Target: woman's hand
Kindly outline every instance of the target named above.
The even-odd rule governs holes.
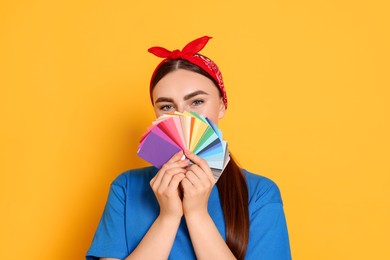
[[[160,214],[155,220],[139,244],[126,259],[168,259],[170,253],[183,215],[183,210],[182,203],[179,192],[179,185],[185,176],[186,168],[189,164],[189,160],[180,160],[184,156],[182,151],[173,156],[169,161],[165,163],[150,182],[153,191],[158,201],[160,208]]]
[[[208,200],[212,189],[216,182],[214,178],[210,168],[205,160],[187,150],[185,152],[186,157],[191,160],[194,164],[188,167],[187,168],[187,172],[185,173],[185,177],[181,182],[183,189],[183,206],[184,214],[186,217],[190,215],[208,215]]]
[[[187,168],[186,176],[181,182],[183,189],[183,202],[184,214],[191,240],[197,259],[236,259],[227,245],[216,226],[208,211],[208,202],[210,194],[216,182],[211,170],[206,161],[194,154],[187,151],[185,151],[186,157],[195,163]]]
[[[160,206],[160,217],[165,219],[166,218],[178,218],[180,219],[183,215],[183,209],[182,202],[180,197],[179,186],[180,182],[185,178],[186,168],[189,164],[189,159],[181,160],[184,152],[181,151],[176,154],[167,162],[163,165],[156,175],[150,182],[150,184],[157,199]]]

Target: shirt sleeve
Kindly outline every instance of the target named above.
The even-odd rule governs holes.
[[[288,234],[286,221],[282,201],[279,190],[275,183],[268,179],[265,178],[260,181],[264,184],[263,185],[259,185],[249,203],[250,223],[250,232],[247,253],[245,259],[284,260],[291,260],[291,255]]]
[[[129,253],[127,247],[125,229],[125,203],[126,195],[125,180],[123,175],[120,175],[111,185],[111,186],[105,208],[92,242],[86,256],[87,260],[99,259],[101,257],[108,257],[112,258],[123,259],[127,257]]]

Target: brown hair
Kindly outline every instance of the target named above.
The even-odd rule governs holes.
[[[217,185],[225,220],[226,236],[226,242],[228,246],[237,259],[244,259],[247,248],[249,236],[249,223],[248,200],[248,190],[245,177],[242,171],[231,155],[231,158],[223,173],[215,185]],[[217,88],[218,85],[208,73],[199,67],[183,59],[178,59],[174,60],[168,60],[159,68],[151,82],[152,89],[166,74],[179,69],[183,69],[195,72],[205,76],[214,82]]]

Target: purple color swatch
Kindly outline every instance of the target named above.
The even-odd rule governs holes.
[[[157,135],[151,130],[148,135],[143,139],[142,146],[139,150],[138,153],[139,156],[153,165],[158,168],[161,168],[163,164],[165,164],[173,155],[182,150],[181,148],[171,142],[164,139]]]

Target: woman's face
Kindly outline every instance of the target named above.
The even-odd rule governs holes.
[[[154,102],[154,110],[157,117],[169,112],[172,113],[175,111],[181,112],[186,111],[192,111],[211,119],[216,125],[219,119],[223,117],[225,112],[225,107],[219,91],[213,82],[208,78],[200,74],[190,71],[182,69],[179,69],[164,76],[155,86],[152,93],[152,97]]]

